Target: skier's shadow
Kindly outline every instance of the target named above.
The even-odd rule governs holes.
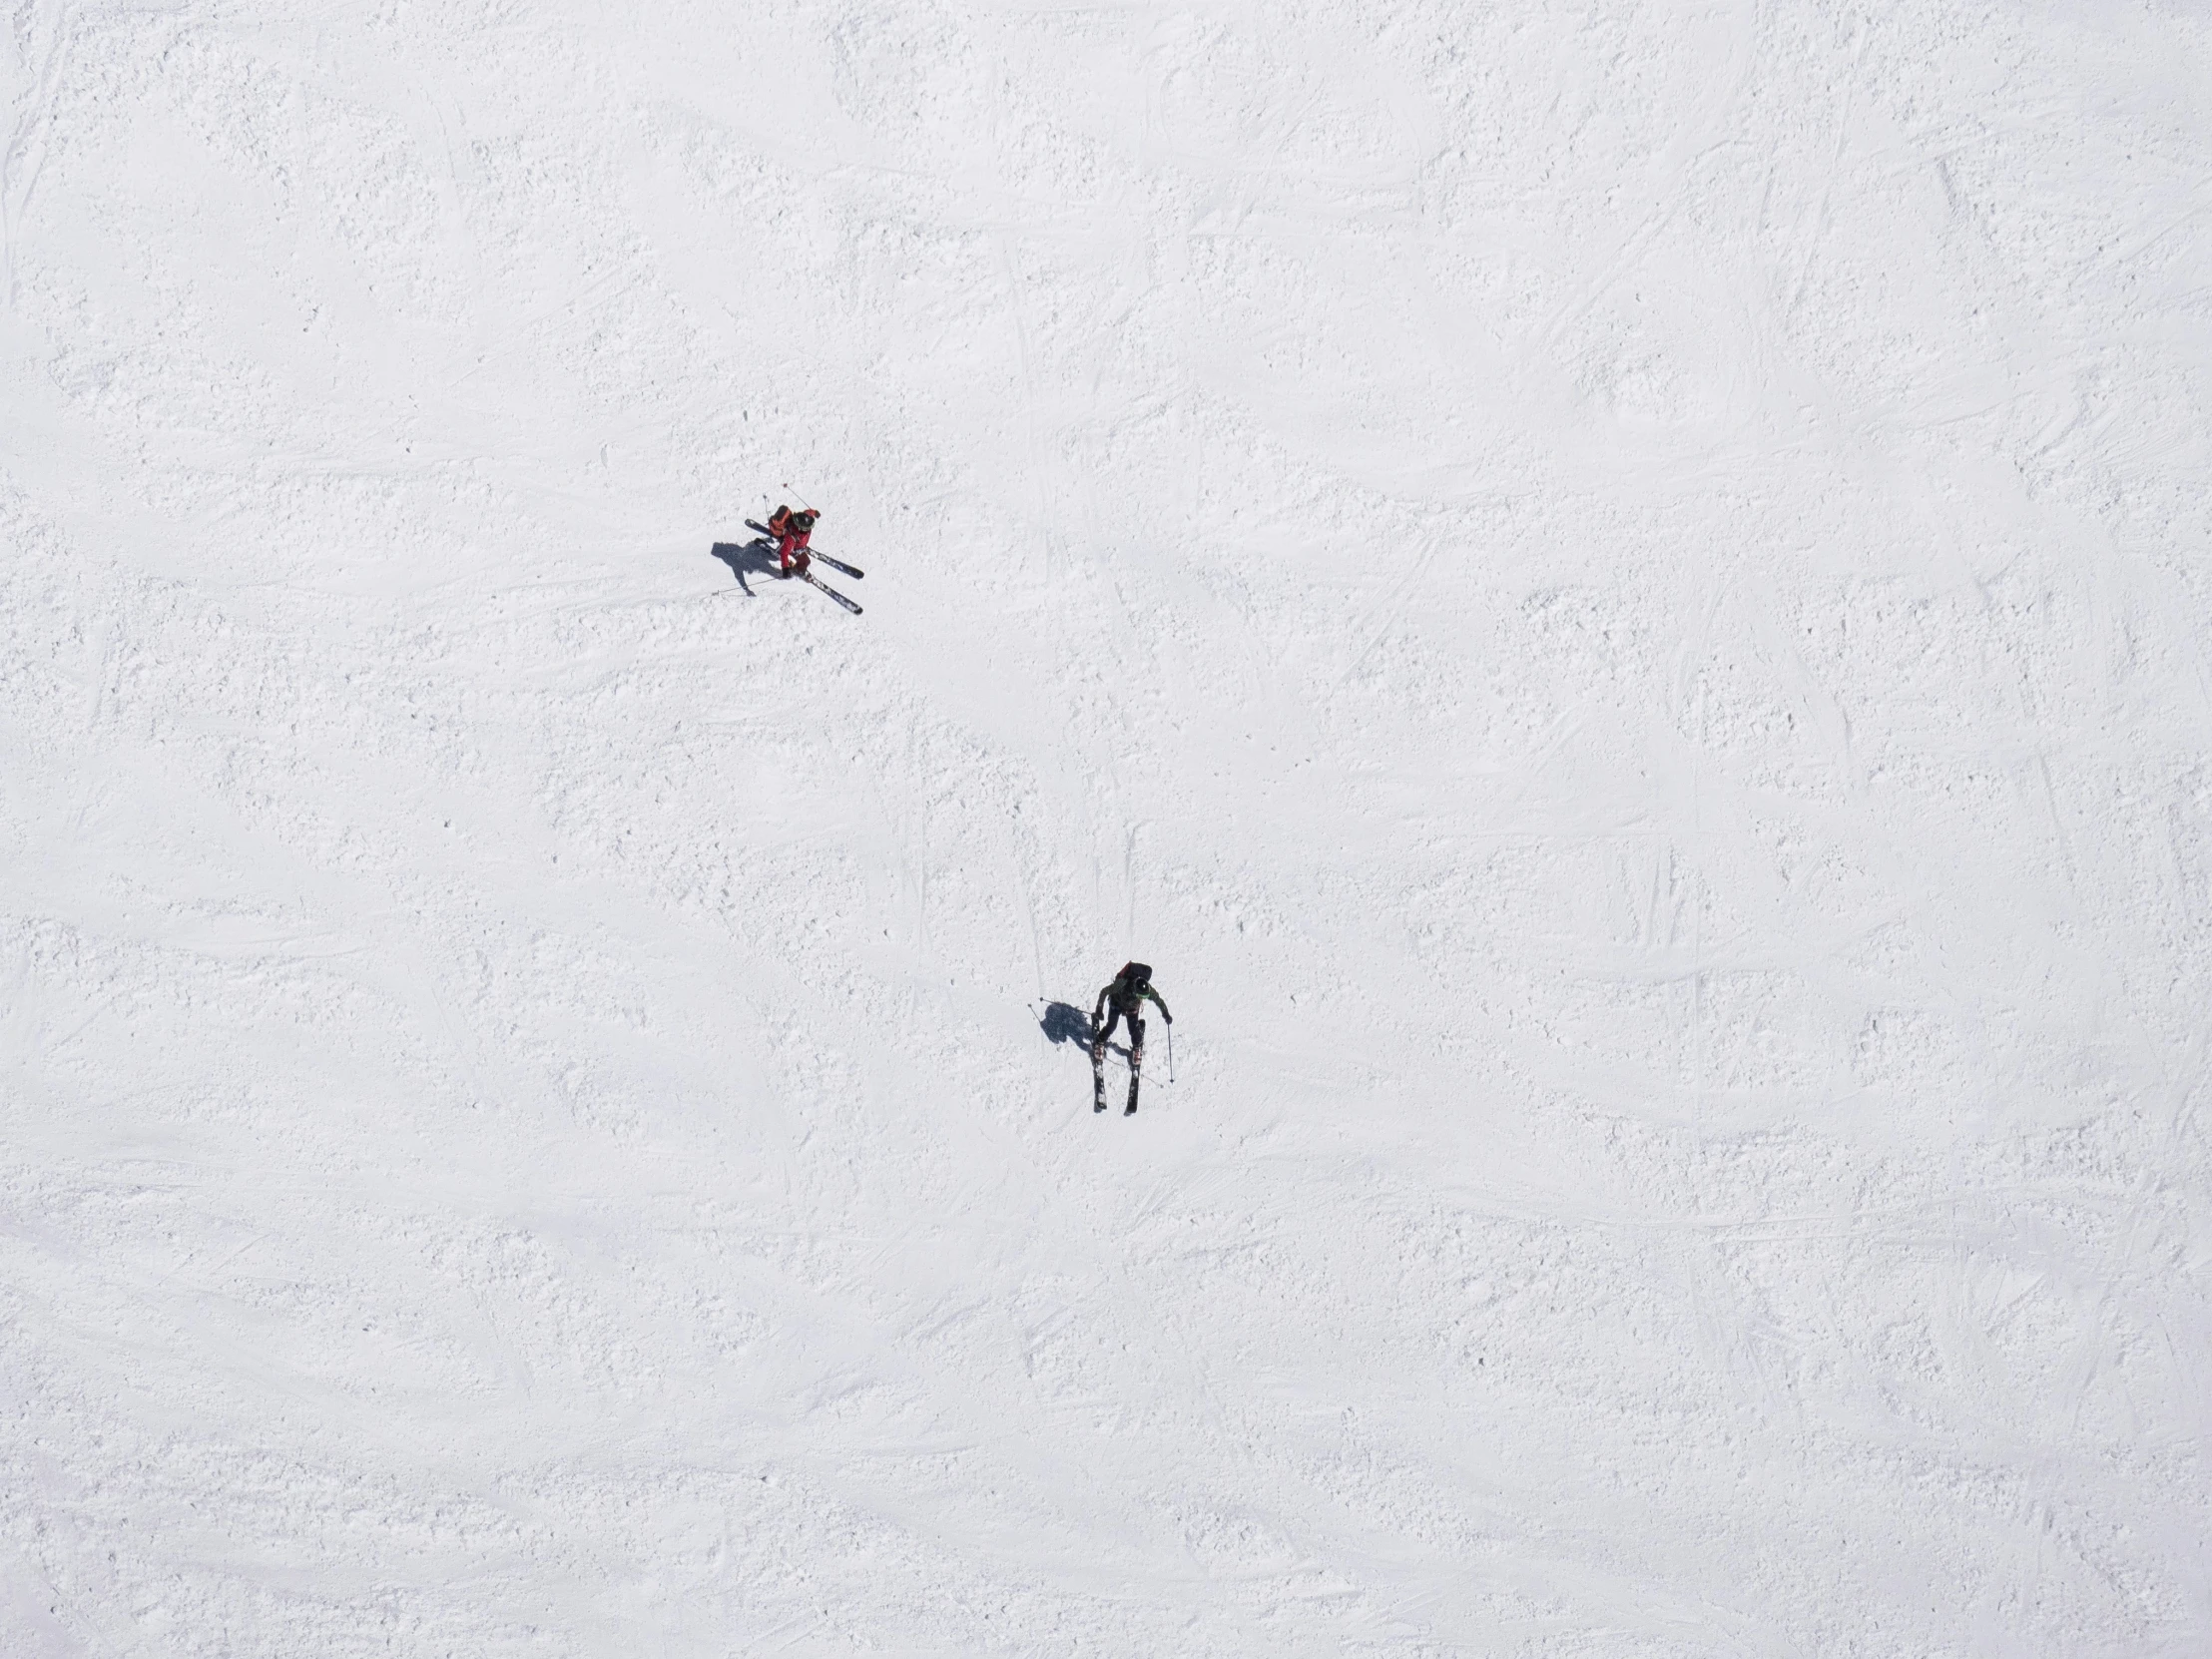
[[[771,574],[778,568],[771,545],[764,539],[757,538],[746,544],[718,542],[713,545],[713,555],[729,566],[742,589],[751,597],[755,594],[747,579],[748,573],[759,575]]]
[[[1072,1043],[1087,1052],[1097,1033],[1091,1015],[1081,1008],[1056,1000],[1047,1004],[1039,1022],[1041,1030],[1053,1044]],[[1112,1044],[1109,1050],[1126,1058],[1128,1051],[1126,1044]]]
[[[1086,1011],[1064,1002],[1054,1001],[1047,1004],[1039,1023],[1044,1034],[1055,1044],[1073,1042],[1087,1049],[1094,1034],[1092,1020]]]

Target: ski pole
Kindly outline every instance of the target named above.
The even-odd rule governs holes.
[[[1169,1071],[1169,1080],[1171,1084],[1175,1081],[1175,1072],[1173,1052],[1172,1021],[1169,1021],[1167,1031],[1167,1040]]]
[[[799,496],[788,482],[785,487],[787,492],[792,495],[794,499],[800,499],[803,508],[809,511],[815,511],[803,496]]]

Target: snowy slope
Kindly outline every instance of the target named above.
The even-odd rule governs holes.
[[[2191,6],[1113,5],[179,5],[27,0],[9,16],[0,234],[0,1649],[10,1655],[2196,1655],[2212,1650],[2212,1166],[2201,1107],[2212,982],[2211,25]],[[1144,1112],[1098,1118],[1064,1018],[1129,954],[1150,960],[1177,1015],[1174,1082],[1155,1023]],[[790,484],[816,503],[864,619],[763,574],[744,525]]]

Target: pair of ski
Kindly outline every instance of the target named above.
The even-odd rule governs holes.
[[[1094,1112],[1104,1112],[1107,1108],[1103,1062],[1103,1044],[1096,1044],[1092,1050],[1094,1077]],[[1124,1116],[1136,1113],[1140,1078],[1141,1059],[1137,1053],[1131,1052],[1128,1093]]]
[[[862,615],[862,607],[843,594],[828,586],[813,576],[812,572],[803,570],[798,573],[802,579],[817,588],[853,615]],[[809,548],[807,552],[812,560],[820,561],[856,580],[864,578],[864,572],[835,558]],[[747,526],[764,536],[773,538],[774,534],[765,525],[748,519]]]

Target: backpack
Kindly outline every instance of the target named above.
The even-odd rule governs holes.
[[[1148,987],[1152,970],[1149,965],[1132,961],[1125,964],[1117,976],[1117,981],[1132,995],[1139,994]]]

